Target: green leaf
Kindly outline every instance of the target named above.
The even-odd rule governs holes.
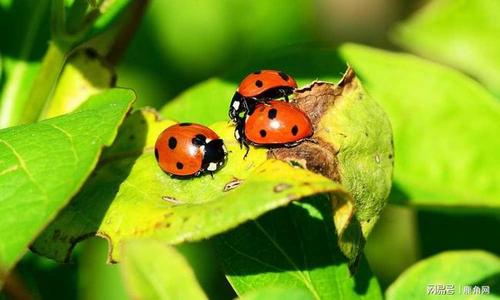
[[[241,80],[249,73],[259,69],[271,69],[282,70],[294,77],[299,85],[305,85],[314,80],[335,81],[341,78],[341,74],[345,69],[345,65],[338,57],[337,53],[332,49],[298,47],[281,51],[278,55],[274,55],[251,66],[239,67],[221,77],[215,77],[196,85],[165,104],[160,111],[162,115],[175,120],[195,120],[203,124],[208,125],[219,121],[228,119],[228,110],[230,102]]]
[[[496,256],[487,252],[481,251],[448,251],[431,257],[421,261],[411,267],[401,274],[397,280],[388,288],[386,296],[388,300],[397,299],[441,299],[446,296],[437,294],[429,295],[433,288],[432,285],[452,285],[455,293],[452,299],[498,299],[498,294],[500,291],[499,277],[500,271],[500,259]],[[480,289],[484,286],[489,286],[490,289],[489,294],[474,295],[471,290],[469,295],[464,294],[464,288],[470,287],[471,289],[477,285]]]
[[[305,289],[297,288],[284,288],[270,287],[259,290],[245,294],[237,299],[246,300],[273,300],[277,299],[298,300],[314,300],[312,294]]]
[[[500,2],[493,0],[477,0],[473,1],[461,0],[436,0],[430,2],[427,6],[411,18],[398,26],[393,33],[393,39],[399,44],[421,55],[459,68],[476,77],[493,91],[496,95],[500,96],[500,46],[499,36],[500,32],[500,26],[498,21],[500,17]]]
[[[301,288],[310,292],[314,299],[383,299],[376,279],[370,272],[365,261],[362,261],[360,268],[355,276],[351,277],[347,261],[338,247],[332,216],[332,204],[329,200],[327,194],[306,199],[299,202],[294,202],[286,207],[272,211],[257,219],[244,224],[234,230],[215,237],[216,247],[229,281],[239,295],[257,291],[270,285],[280,288]]]
[[[192,179],[174,179],[162,172],[156,163],[153,152],[153,146],[157,137],[162,130],[171,125],[173,121],[157,121],[154,113],[150,111],[136,111],[124,124],[114,145],[103,154],[100,167],[80,192],[38,239],[33,246],[37,252],[60,261],[67,261],[74,244],[83,238],[93,234],[107,238],[110,243],[110,261],[120,260],[119,245],[122,240],[140,237],[155,237],[171,244],[203,239],[227,230],[277,207],[285,205],[304,196],[327,192],[335,192],[341,197],[346,197],[341,186],[324,177],[276,160],[268,160],[264,149],[251,149],[247,159],[243,159],[244,153],[233,136],[234,127],[225,121],[211,126],[224,140],[229,153],[226,166],[211,177],[207,175]]]
[[[185,258],[173,248],[165,244],[158,241],[148,240],[134,240],[123,243],[123,259],[121,267],[122,273],[131,299],[207,299],[207,298],[197,281],[194,274]]]
[[[393,53],[356,45],[346,45],[341,48],[342,54],[358,74],[367,90],[382,106],[389,116],[394,132],[395,163],[393,197],[395,202],[428,207],[441,207],[498,208],[500,204],[500,174],[498,170],[498,151],[500,144],[498,137],[500,130],[500,106],[497,100],[479,85],[465,76],[455,71],[410,55]]]
[[[110,145],[116,136],[117,129],[135,97],[131,90],[117,89],[92,97],[87,104],[75,113],[29,125],[8,128],[0,131],[0,185],[2,189],[0,196],[0,213],[3,217],[0,221],[0,266],[2,271],[9,270],[25,251],[31,241],[80,188],[96,164],[103,145]]]

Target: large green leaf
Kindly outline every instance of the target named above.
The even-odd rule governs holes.
[[[341,186],[324,177],[300,168],[295,168],[281,161],[267,159],[265,149],[252,149],[244,161],[244,153],[233,136],[234,127],[226,122],[217,123],[212,127],[224,140],[229,153],[226,166],[211,177],[207,175],[193,179],[180,179],[172,178],[161,171],[155,160],[152,148],[159,133],[174,122],[170,121],[157,121],[152,111],[137,111],[124,124],[114,145],[104,153],[99,168],[81,191],[40,236],[33,246],[35,251],[60,261],[68,260],[71,249],[81,239],[93,234],[107,238],[110,243],[110,260],[115,261],[120,259],[119,245],[122,240],[139,237],[155,237],[171,244],[202,239],[227,230],[277,207],[309,195],[327,192],[336,192],[341,198],[346,197]]]
[[[3,217],[0,221],[0,266],[2,271],[10,269],[25,251],[29,243],[82,186],[86,178],[95,166],[103,146],[111,144],[121,123],[135,96],[131,90],[117,89],[93,97],[75,113],[29,125],[9,128],[0,131],[0,185],[2,192],[0,196],[0,213]]]
[[[453,299],[497,299],[500,292],[500,259],[496,256],[487,252],[481,251],[449,251],[434,256],[421,261],[409,268],[388,288],[386,295],[388,300],[407,299],[441,299],[446,296],[437,293],[444,292],[447,287],[453,291]],[[486,285],[489,289],[487,294],[483,289]],[[479,287],[479,293],[474,291],[474,287]]]
[[[473,75],[483,82],[493,91],[500,96],[500,43],[500,25],[498,21],[500,17],[500,2],[495,0],[434,0],[414,16],[397,27],[393,34],[394,40],[401,45],[426,57],[458,67]]]
[[[498,170],[498,151],[500,144],[498,137],[500,130],[500,105],[496,99],[479,85],[465,76],[453,70],[426,61],[410,55],[393,53],[355,45],[346,45],[341,48],[341,53],[357,72],[369,94],[376,98],[388,114],[394,130],[395,165],[394,176],[395,180],[394,201],[401,203],[408,202],[413,205],[438,207],[461,206],[483,208],[498,208],[500,204],[500,174]]]
[[[332,205],[325,194],[297,202],[266,214],[258,219],[249,222],[229,232],[216,237],[216,246],[230,283],[239,295],[257,291],[270,285],[283,288],[301,288],[310,292],[314,299],[383,299],[376,278],[371,275],[364,260],[355,276],[351,276],[346,259],[338,247],[332,215]]]
[[[191,299],[195,300],[207,298],[197,281],[194,274],[185,258],[173,248],[165,244],[158,241],[148,240],[132,240],[123,244],[123,251],[122,272],[129,294],[132,299]]]

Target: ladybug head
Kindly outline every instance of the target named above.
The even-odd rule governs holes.
[[[205,151],[203,160],[202,164],[202,168],[210,172],[213,172],[221,168],[225,163],[227,155],[227,152],[222,139],[216,139],[209,142],[205,145]]]

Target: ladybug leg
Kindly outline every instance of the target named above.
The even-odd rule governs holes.
[[[277,156],[275,154],[274,149],[270,148],[268,149],[268,153],[269,153],[275,158],[273,159],[277,159]]]
[[[281,89],[280,88],[280,92],[281,92],[283,96],[287,103],[288,101],[289,103],[289,99],[288,95],[285,90]]]
[[[243,158],[245,160],[248,154],[250,149],[248,143],[245,141],[243,141],[243,144],[245,148],[246,149],[245,154]]]
[[[315,139],[311,137],[307,138],[303,140],[306,141],[316,144],[319,144],[319,142]]]
[[[239,142],[240,146],[240,149],[242,149],[244,141],[244,122],[243,120],[239,118],[237,121],[236,127],[234,133],[235,139]]]

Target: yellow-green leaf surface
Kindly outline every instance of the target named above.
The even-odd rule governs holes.
[[[388,289],[386,295],[388,300],[411,299],[478,299],[497,299],[500,292],[500,258],[490,253],[482,251],[449,251],[428,258],[417,263],[402,273],[399,277]],[[443,290],[446,286],[453,287],[454,295],[450,296],[435,294]],[[487,294],[482,287],[488,287],[489,291]],[[479,293],[474,291],[474,287],[479,288]]]
[[[459,68],[469,73],[484,83],[498,96],[500,96],[500,41],[500,21],[500,2],[495,0],[434,0],[408,20],[399,25],[393,33],[393,39],[401,45],[421,55]]]
[[[75,243],[83,238],[93,234],[107,238],[110,242],[110,260],[115,261],[120,259],[119,245],[122,240],[139,237],[155,237],[171,244],[202,239],[227,230],[277,207],[285,205],[304,196],[327,192],[337,192],[340,196],[345,194],[339,185],[324,177],[277,160],[267,160],[265,150],[252,148],[247,158],[243,160],[244,152],[233,137],[234,127],[226,122],[217,123],[211,127],[224,139],[229,152],[227,165],[212,177],[208,175],[192,179],[180,179],[172,178],[161,171],[154,158],[153,145],[159,133],[174,122],[170,121],[157,121],[154,113],[150,111],[136,111],[122,126],[115,144],[103,154],[100,166],[82,190],[48,227],[33,245],[34,250],[46,256],[62,261],[68,260],[70,252]]]
[[[0,221],[0,271],[9,270],[26,250],[28,245],[40,231],[70,199],[79,189],[96,164],[103,145],[110,145],[116,136],[117,130],[135,97],[133,91],[122,89],[116,89],[93,97],[74,113],[28,125],[8,128],[0,131],[0,213],[3,217]]]
[[[182,255],[173,248],[159,241],[147,240],[134,240],[123,243],[123,256],[121,268],[126,287],[131,299],[186,299],[195,300],[207,298],[197,281],[195,276],[188,263]]]
[[[481,208],[500,207],[500,178],[498,157],[500,124],[500,103],[482,87],[472,80],[453,70],[424,60],[411,55],[394,53],[356,45],[346,45],[341,48],[341,53],[352,66],[370,95],[377,99],[389,116],[394,132],[395,165],[394,174],[393,201],[428,207],[442,207],[461,206]]]
[[[348,261],[337,245],[337,237],[332,215],[333,206],[325,194],[314,196],[292,203],[286,207],[274,210],[255,220],[250,221],[228,232],[215,237],[216,250],[222,263],[227,277],[232,286],[239,295],[256,292],[271,286],[281,288],[300,288],[309,292],[313,299],[382,299],[382,295],[376,278],[371,274],[366,261],[362,259],[358,270],[355,275],[351,276],[348,265]]]

